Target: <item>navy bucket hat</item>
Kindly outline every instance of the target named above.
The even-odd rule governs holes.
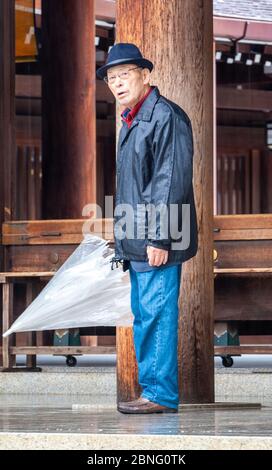
[[[151,72],[153,68],[152,62],[147,59],[143,58],[142,54],[137,46],[131,43],[117,43],[111,48],[109,53],[105,64],[97,70],[97,76],[102,79],[105,77],[109,68],[119,65],[132,63],[137,65],[143,68],[148,68]]]

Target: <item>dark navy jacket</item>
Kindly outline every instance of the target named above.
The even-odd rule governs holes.
[[[160,95],[158,88],[154,87],[153,91],[147,97],[133,121],[130,129],[124,121],[119,136],[117,159],[117,181],[114,222],[115,248],[115,255],[118,259],[147,261],[146,246],[148,245],[169,250],[169,262],[183,262],[194,256],[197,252],[198,240],[196,214],[192,182],[193,172],[193,140],[191,123],[187,114],[176,104]],[[174,204],[176,209],[176,231],[170,228],[170,213],[162,234],[159,213],[155,216],[155,226],[150,234],[148,230],[148,217],[146,209],[150,203],[156,207],[161,204],[168,209]],[[126,230],[128,219],[131,223],[130,227],[134,227],[134,231],[120,236],[121,224]],[[121,204],[131,209],[117,212],[117,207]],[[172,243],[184,241],[183,245]]]

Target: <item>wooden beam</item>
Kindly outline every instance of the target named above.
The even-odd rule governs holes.
[[[99,20],[102,20],[107,21],[113,23],[115,22],[116,10],[116,1],[114,0],[95,0],[95,18]]]
[[[220,17],[215,15],[213,19],[213,32],[215,37],[225,37],[238,38],[244,35],[245,29],[245,24],[247,23],[247,26],[245,39],[255,41],[271,42],[272,40],[271,22],[267,21],[262,21],[252,20],[247,22],[245,18],[239,18],[241,19],[234,18]]]
[[[117,5],[117,42],[132,42],[139,46],[143,54],[155,64],[152,83],[158,85],[161,93],[183,107],[191,117],[195,142],[194,180],[199,226],[199,247],[198,256],[183,265],[183,278],[180,299],[180,378],[181,400],[185,402],[214,402],[213,320],[213,264],[212,259],[213,237],[213,157],[213,68],[212,1],[199,2],[194,0],[163,2],[159,0],[148,0],[148,2],[136,2],[132,0],[118,0]],[[127,331],[118,331],[117,350],[123,353],[118,361],[118,384],[118,399],[126,399],[135,396],[135,375],[137,371],[134,355],[132,333]]]
[[[16,142],[18,146],[22,145],[31,146],[29,145],[41,146],[41,126],[42,128],[41,116],[33,116],[16,116]]]
[[[232,88],[222,87],[217,87],[217,108],[224,109],[256,111],[270,112],[272,109],[272,91],[257,90],[247,89],[240,90]]]
[[[112,346],[64,346],[59,346],[55,347],[51,346],[17,346],[19,347],[11,346],[10,349],[11,354],[25,354],[29,355],[46,354],[63,355],[67,355],[72,354],[70,355],[95,354],[116,354],[116,348]]]
[[[47,220],[17,221],[3,224],[3,244],[8,245],[54,245],[77,244],[81,242],[83,238],[83,233],[90,233],[99,235],[108,240],[111,240],[113,236],[113,219],[75,219],[69,220]]]
[[[42,121],[41,116],[22,116],[18,115],[20,116],[16,116],[16,138],[17,146],[24,145],[29,146],[31,145],[40,147],[42,138],[41,136],[42,128]],[[115,121],[112,119],[96,119],[97,134],[97,138],[110,137],[115,138]]]
[[[16,97],[25,98],[23,97],[36,98],[41,98],[41,75],[18,75],[17,73],[16,78],[15,93]],[[97,101],[103,101],[112,103],[116,102],[113,95],[106,84],[102,80],[96,79],[96,97]]]
[[[221,356],[226,355],[239,356],[243,354],[272,354],[272,345],[270,344],[263,344],[261,345],[257,344],[256,345],[252,345],[230,346],[215,346],[214,350],[215,354],[215,355],[219,355]]]
[[[41,76],[39,75],[21,75],[17,74],[16,77],[15,93],[16,97],[22,97],[41,98]]]
[[[269,229],[254,229],[232,230],[220,230],[220,232],[219,233],[215,233],[214,236],[215,240],[225,240],[242,240],[240,239],[247,240],[272,240],[272,228],[267,228]]]
[[[214,229],[216,229],[215,235],[215,239],[221,236],[220,234],[223,230],[227,231],[238,230],[256,230],[260,229],[261,230],[268,229],[272,230],[272,214],[240,214],[238,215],[218,215],[214,217]],[[217,230],[220,229],[220,231]]]
[[[241,274],[260,273],[272,273],[272,268],[257,268],[251,267],[253,268],[214,268],[214,273],[217,274]]]
[[[236,126],[238,127],[226,126],[217,126],[217,148],[221,151],[224,149],[226,152],[228,149],[232,151],[243,152],[257,148],[260,150],[266,150],[265,132],[265,128],[244,127]]]

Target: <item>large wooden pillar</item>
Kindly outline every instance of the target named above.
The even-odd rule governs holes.
[[[15,2],[12,0],[0,0],[0,47],[1,51],[0,56],[0,224],[11,219],[14,208],[13,194],[16,192],[12,190],[14,184],[15,148],[15,54]]]
[[[83,205],[96,202],[96,156],[95,74],[95,28],[94,5],[93,0],[43,0],[42,5],[42,138],[43,160],[43,218],[81,218]]]
[[[5,271],[4,252],[2,244],[2,223],[12,219],[14,208],[14,197],[15,191],[12,190],[14,184],[15,154],[15,4],[14,0],[0,0],[0,271]],[[0,287],[0,345],[2,345],[2,295],[5,296],[6,292]],[[2,355],[2,347],[0,350]]]
[[[213,81],[213,25],[212,0],[144,0],[135,2],[134,0],[117,0],[117,42],[132,42],[139,46],[145,56],[155,63],[152,84],[158,85],[160,92],[183,107],[188,114],[192,122],[194,137],[194,185],[199,228],[199,248],[197,256],[183,265],[183,271],[180,301],[180,336],[179,355],[181,403],[205,403],[214,401],[213,337],[213,262],[212,257],[213,235]],[[131,329],[129,333],[120,331],[117,342],[117,351],[124,349],[124,343],[129,350],[118,359],[118,399],[127,399],[135,395],[134,383],[137,372],[134,355]],[[127,370],[129,370],[129,383]]]

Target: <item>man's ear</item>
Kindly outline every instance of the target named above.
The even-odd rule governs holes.
[[[148,68],[144,68],[143,71],[143,80],[145,85],[149,83],[150,81],[150,76],[151,74],[149,69]]]

